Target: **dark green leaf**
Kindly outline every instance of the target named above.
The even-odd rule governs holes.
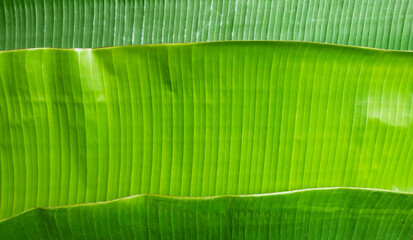
[[[0,4],[0,49],[14,49],[44,47],[99,47],[136,44],[171,43],[229,40],[297,40],[373,47],[386,49],[413,50],[413,1],[409,0],[202,0],[86,0],[2,0]]]

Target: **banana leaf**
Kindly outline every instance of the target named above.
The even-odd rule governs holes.
[[[149,195],[140,195],[108,202],[51,208],[36,208],[14,217],[0,222],[0,235],[6,239],[156,239],[410,239],[413,235],[413,195],[384,191],[356,189],[320,189],[313,190],[261,195],[208,197],[204,198],[173,197]]]
[[[276,0],[272,1],[262,0],[189,0],[185,1],[175,0],[11,0],[2,0],[0,4],[0,50],[46,47],[71,48],[99,47],[136,44],[193,42],[225,40],[294,40],[341,44],[400,50],[413,50],[413,1],[407,0]]]
[[[34,207],[48,207],[110,200],[142,193],[182,196],[205,196],[268,193],[309,188],[336,187],[375,188],[413,192],[413,53],[296,42],[218,42],[189,44],[130,46],[96,49],[43,49],[0,52],[0,153],[1,179],[0,220]]]

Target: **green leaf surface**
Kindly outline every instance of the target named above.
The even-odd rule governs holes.
[[[13,218],[0,222],[0,235],[5,239],[163,239],[354,239],[410,239],[413,235],[413,195],[386,191],[351,189],[320,189],[264,195],[228,196],[205,198],[190,198],[143,195],[108,202],[53,208],[41,208],[33,209]]]
[[[413,53],[377,50],[309,43],[287,42],[222,42],[214,43],[136,46],[81,50],[43,49],[0,52],[0,114],[1,218],[9,217],[30,208],[103,201],[144,193],[183,196],[213,196],[217,195],[267,193],[308,188],[333,187],[352,187],[375,188],[413,192]]]
[[[136,44],[193,42],[225,40],[294,40],[364,46],[400,50],[413,50],[413,1],[409,0],[202,0],[74,0],[1,0],[0,5],[0,50],[43,47],[71,48],[76,47],[99,47]]]

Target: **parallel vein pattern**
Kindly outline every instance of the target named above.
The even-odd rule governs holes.
[[[294,40],[352,45],[401,50],[413,50],[413,1],[407,0],[230,0],[71,0],[1,0],[0,5],[0,50],[45,47],[71,48],[116,46],[121,45],[159,43],[174,43],[228,40]]]
[[[319,187],[367,187],[413,192],[413,53],[384,51],[306,43],[264,42],[232,42],[197,44],[141,46],[102,49],[68,50],[46,49],[0,52],[0,141],[1,193],[0,218],[8,217],[35,206],[52,206],[109,200],[141,193],[186,196],[211,196],[215,195],[265,193]]]
[[[0,223],[0,235],[7,239],[171,239],[354,239],[410,239],[413,235],[413,195],[380,191],[349,189],[329,189],[294,192],[259,196],[231,196],[208,198],[188,198],[142,195],[110,202],[44,209],[35,209]]]

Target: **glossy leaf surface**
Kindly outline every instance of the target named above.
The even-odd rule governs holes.
[[[413,1],[409,0],[279,0],[273,1],[259,0],[143,0],[3,0],[0,4],[0,49],[14,49],[44,47],[55,47],[64,48],[99,47],[138,44],[195,42],[225,40],[294,40],[374,47],[386,49],[405,50],[413,50]]]

